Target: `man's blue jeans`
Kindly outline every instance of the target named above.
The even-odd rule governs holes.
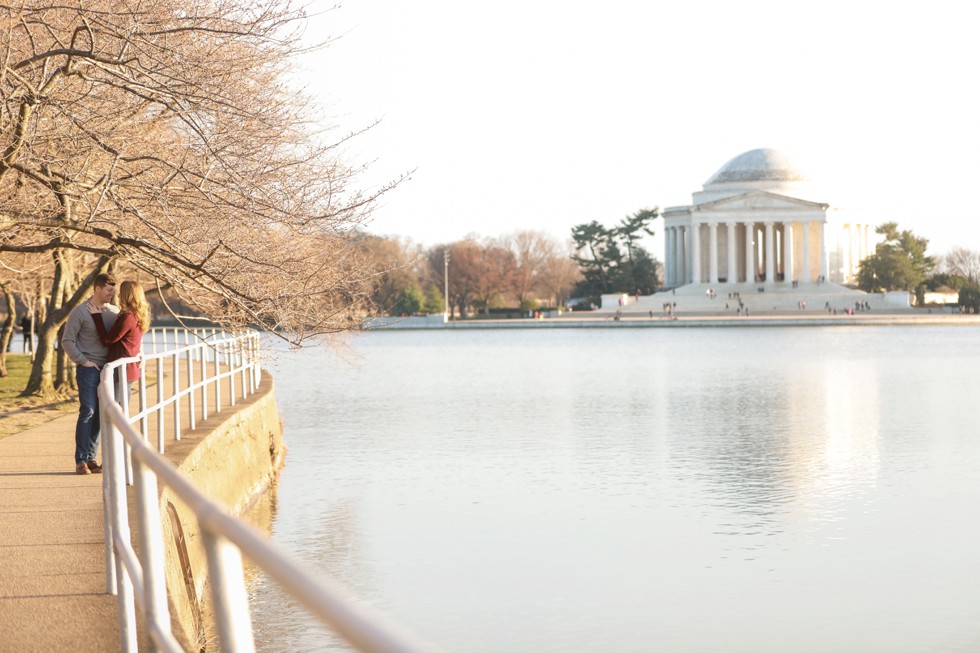
[[[97,367],[76,366],[76,381],[79,394],[80,406],[75,435],[76,444],[75,457],[75,463],[95,461],[99,443],[100,429],[100,417],[99,412],[98,389],[100,378],[100,371]]]

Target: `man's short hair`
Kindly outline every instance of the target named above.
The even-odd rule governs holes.
[[[116,286],[116,281],[111,274],[104,273],[100,273],[95,277],[94,286],[97,287],[103,287],[107,285]]]

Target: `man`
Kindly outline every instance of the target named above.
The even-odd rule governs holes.
[[[20,323],[23,334],[23,354],[33,350],[33,319],[29,314],[25,314]]]
[[[101,369],[107,363],[108,347],[103,345],[88,308],[90,304],[101,312],[106,329],[111,330],[116,320],[119,309],[110,303],[114,296],[116,283],[113,277],[105,273],[96,275],[92,297],[71,311],[66,323],[61,343],[65,351],[76,366],[76,378],[79,395],[80,406],[75,435],[75,461],[77,474],[101,473],[102,467],[95,462],[99,443],[100,425],[98,390]]]

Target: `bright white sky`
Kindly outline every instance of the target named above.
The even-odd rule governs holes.
[[[341,37],[313,58],[306,81],[341,129],[353,129],[381,117],[382,123],[354,143],[348,154],[361,162],[375,161],[363,182],[367,187],[416,168],[413,178],[388,196],[376,213],[370,230],[433,245],[470,235],[497,236],[519,229],[539,229],[565,237],[573,225],[594,219],[610,225],[639,209],[687,204],[708,177],[735,155],[760,147],[781,148],[819,162],[844,182],[829,203],[864,207],[874,225],[892,219],[930,240],[930,252],[939,255],[958,245],[980,251],[980,222],[971,200],[980,177],[980,93],[975,80],[980,47],[969,2],[696,0],[666,2],[519,0],[473,3],[457,0],[348,0],[312,22],[308,37]],[[652,253],[663,259],[660,221]]]

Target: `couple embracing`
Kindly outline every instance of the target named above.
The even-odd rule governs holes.
[[[105,364],[121,358],[141,356],[142,335],[149,327],[149,309],[142,286],[135,281],[122,281],[119,290],[119,307],[112,304],[116,289],[116,280],[110,274],[98,274],[95,280],[93,294],[86,302],[72,310],[67,321],[61,343],[63,348],[76,366],[76,378],[79,395],[80,407],[75,433],[75,470],[77,474],[101,473],[102,469],[96,460],[100,431],[98,388],[101,371]],[[126,366],[127,379],[130,383],[140,377],[142,363],[131,363]]]

